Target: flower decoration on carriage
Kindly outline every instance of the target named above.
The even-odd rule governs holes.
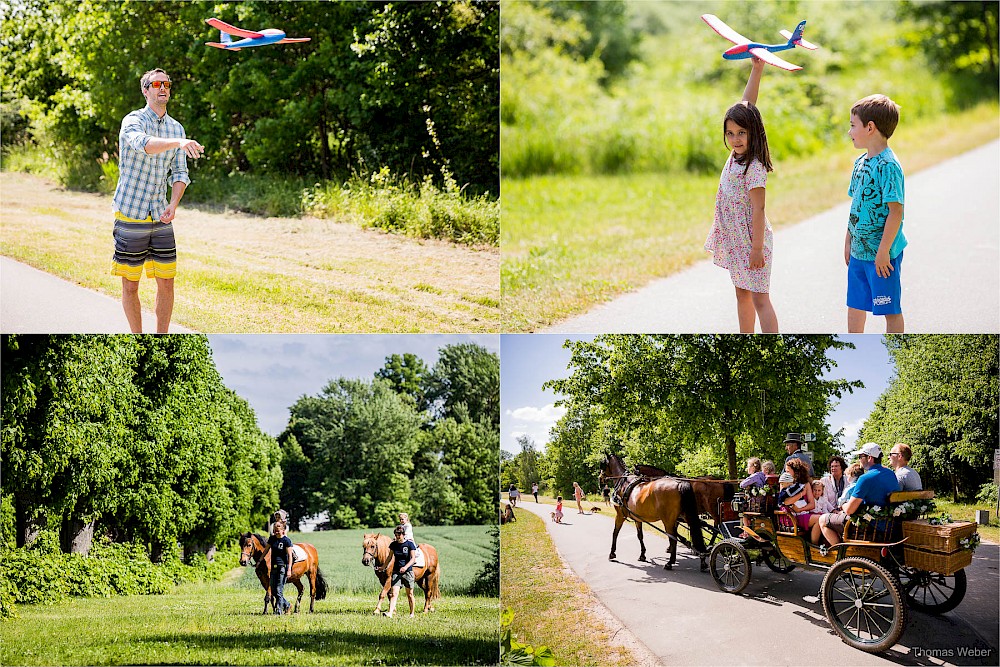
[[[928,518],[928,524],[937,526],[944,525],[954,522],[952,518],[949,513],[945,513],[940,516]]]
[[[966,538],[959,540],[959,546],[964,549],[974,552],[981,542],[981,536],[976,532]]]
[[[768,485],[764,485],[759,487],[756,486],[752,486],[747,489],[748,494],[753,497],[763,497],[775,495],[776,491],[775,487]]]
[[[862,506],[861,511],[855,514],[858,519],[865,522],[872,522],[887,519],[909,520],[916,519],[936,509],[933,500],[927,499],[907,501],[884,507],[876,505],[868,506]],[[935,519],[930,519],[929,523],[934,523]]]

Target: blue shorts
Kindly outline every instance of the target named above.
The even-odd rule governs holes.
[[[888,278],[882,278],[877,273],[874,261],[859,260],[852,255],[848,267],[848,281],[846,305],[850,308],[871,312],[875,315],[889,315],[902,313],[900,300],[901,292],[900,275],[903,252],[891,261],[892,270]]]

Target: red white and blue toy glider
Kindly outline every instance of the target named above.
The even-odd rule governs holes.
[[[723,53],[723,58],[730,60],[745,59],[755,55],[768,64],[790,71],[801,70],[800,66],[794,65],[775,55],[774,52],[792,49],[797,46],[811,50],[818,49],[816,45],[810,43],[802,38],[802,34],[806,21],[801,21],[793,33],[783,30],[779,33],[789,41],[783,44],[769,45],[753,42],[738,33],[717,17],[711,14],[705,14],[700,17],[717,33],[735,45]]]
[[[275,44],[302,42],[310,41],[311,38],[288,38],[283,30],[271,29],[265,29],[258,31],[250,31],[235,27],[215,18],[206,19],[206,23],[221,31],[221,43],[215,42],[206,42],[206,45],[226,50],[237,51],[244,48]],[[239,41],[232,41],[231,36],[242,37]]]

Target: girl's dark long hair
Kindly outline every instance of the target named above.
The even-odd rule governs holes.
[[[756,106],[746,100],[734,105],[727,110],[723,123],[723,135],[725,143],[726,121],[730,120],[747,131],[748,139],[746,152],[742,155],[733,156],[736,163],[744,166],[744,175],[755,158],[761,162],[767,172],[773,171],[769,153],[766,134],[761,116]]]

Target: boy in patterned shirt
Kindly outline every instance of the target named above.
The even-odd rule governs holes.
[[[848,311],[848,332],[864,333],[867,312],[886,317],[886,333],[903,333],[904,321],[900,301],[900,271],[906,239],[903,233],[904,177],[902,168],[887,143],[898,123],[899,107],[888,97],[876,94],[861,99],[851,108],[851,127],[849,133],[855,147],[867,151],[855,161],[848,195],[852,200],[844,252],[848,273],[847,303]]]
[[[166,105],[170,97],[171,80],[163,69],[154,69],[141,76],[140,88],[148,104],[142,109],[131,112],[123,119],[119,136],[119,178],[113,200],[115,245],[111,273],[122,278],[122,304],[132,333],[142,333],[141,307],[138,295],[139,280],[144,267],[148,278],[156,278],[157,286],[155,309],[158,333],[167,333],[173,306],[173,281],[176,270],[176,251],[172,224],[177,207],[189,182],[186,157],[198,158],[204,154],[204,147],[196,141],[187,139],[180,123],[166,114]],[[165,195],[168,184],[171,188],[171,198],[168,204]]]

